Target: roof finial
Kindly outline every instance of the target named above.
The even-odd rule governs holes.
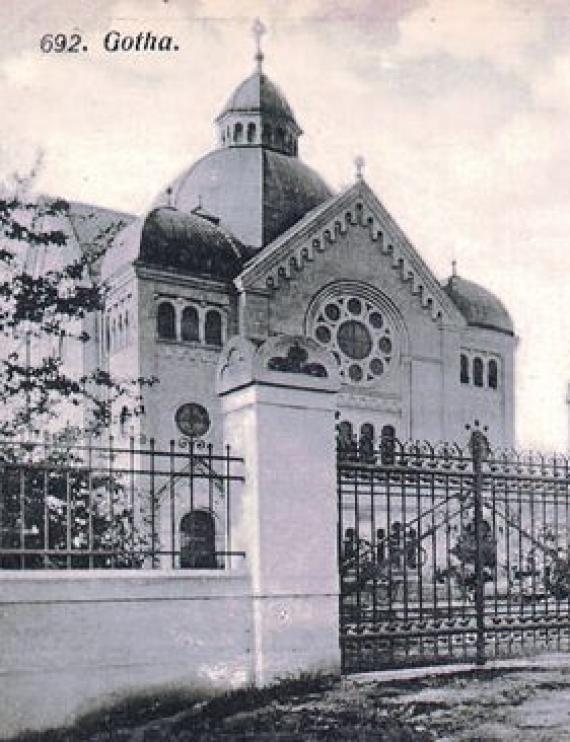
[[[365,158],[360,155],[355,158],[354,163],[356,167],[356,180],[363,180],[364,175],[365,163]]]
[[[262,72],[262,64],[264,57],[263,53],[261,49],[261,37],[265,34],[267,30],[265,26],[259,18],[256,18],[252,26],[252,31],[255,41],[256,45],[256,49],[255,60],[257,64],[257,68],[258,72]]]
[[[455,277],[458,275],[457,272],[457,261],[454,257],[452,260],[452,276]]]

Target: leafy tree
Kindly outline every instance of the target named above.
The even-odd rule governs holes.
[[[95,479],[84,469],[71,470],[81,460],[70,445],[42,446],[26,449],[16,439],[34,437],[65,418],[65,411],[77,407],[83,414],[83,429],[60,430],[59,443],[101,433],[111,424],[120,400],[128,402],[122,409],[138,415],[143,387],[156,380],[115,378],[106,368],[71,369],[57,347],[86,344],[90,339],[88,320],[104,307],[107,287],[97,279],[100,262],[113,237],[126,224],[118,220],[94,232],[88,248],[71,253],[69,242],[70,205],[66,200],[34,196],[33,189],[38,167],[23,179],[15,176],[0,188],[0,341],[0,404],[6,412],[0,420],[0,480],[0,548],[70,549],[133,549],[141,541],[121,480],[98,475]],[[65,557],[18,557],[5,555],[0,555],[1,567],[100,566],[136,566],[132,557],[98,558],[98,562],[70,561]],[[45,270],[34,269],[36,255],[43,255]]]
[[[66,224],[70,214],[70,205],[67,201],[34,196],[31,189],[36,175],[35,171],[26,179],[17,178],[0,191],[0,336],[4,337],[4,350],[0,359],[0,401],[10,413],[0,421],[0,434],[35,433],[46,429],[46,423],[61,414],[62,403],[89,411],[84,421],[92,433],[109,425],[119,399],[128,397],[136,414],[145,380],[115,378],[104,369],[96,368],[73,374],[59,353],[49,352],[49,348],[72,343],[84,344],[90,340],[86,320],[104,307],[107,287],[96,278],[102,257],[115,235],[126,224],[119,220],[103,228],[94,235],[88,248],[73,256],[68,249],[69,235]],[[40,273],[30,268],[34,255],[41,252],[47,258],[47,269]]]

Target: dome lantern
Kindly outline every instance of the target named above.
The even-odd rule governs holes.
[[[221,148],[236,147],[261,147],[294,157],[298,156],[298,139],[302,132],[284,95],[262,70],[264,57],[261,47],[261,37],[266,31],[265,26],[257,18],[253,26],[253,34],[256,41],[256,70],[237,87],[215,121],[218,133],[218,144]]]

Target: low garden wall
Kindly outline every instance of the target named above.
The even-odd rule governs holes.
[[[229,571],[174,572],[129,570],[105,572],[75,570],[67,572],[3,572],[0,584],[0,738],[5,739],[25,730],[40,730],[69,723],[79,716],[138,693],[185,692],[202,696],[245,685],[252,680],[252,611],[251,592],[247,575]]]

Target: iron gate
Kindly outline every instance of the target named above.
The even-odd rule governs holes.
[[[340,605],[340,637],[344,672],[456,662],[476,662],[549,650],[568,650],[570,641],[570,479],[568,458],[491,452],[483,431],[474,429],[468,448],[445,444],[434,447],[426,443],[402,444],[392,438],[385,438],[376,446],[369,440],[339,442],[338,473]]]

